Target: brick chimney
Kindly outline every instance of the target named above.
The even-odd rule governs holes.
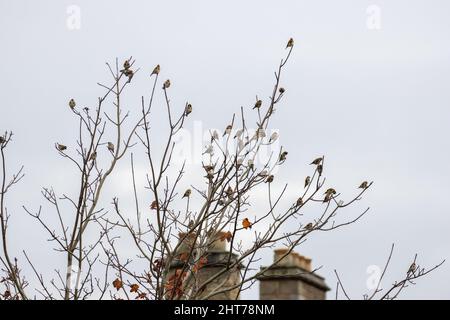
[[[311,272],[312,268],[311,259],[292,251],[258,278],[260,282],[260,300],[326,300],[326,292],[330,290],[326,284],[323,277]],[[274,251],[274,262],[278,260],[288,252],[288,249],[278,249]],[[265,267],[260,268],[265,270]]]
[[[198,284],[200,285],[207,280],[226,268],[229,257],[229,249],[227,249],[227,240],[221,240],[225,234],[224,232],[217,233],[208,249],[206,256],[207,262],[197,273]],[[240,264],[237,268],[231,269],[220,276],[207,285],[205,289],[201,294],[199,298],[208,296],[212,290],[223,289],[238,284],[241,280],[239,270],[242,266]],[[235,288],[209,297],[210,300],[234,300],[239,298],[239,289]],[[185,237],[186,234],[180,232],[179,236],[181,241],[185,236],[184,242],[180,246],[179,254],[187,248],[191,248],[195,237]],[[178,259],[174,259],[170,267],[169,276],[173,274],[175,270],[183,267],[184,263]],[[236,262],[238,256],[233,253],[230,259],[230,264]]]

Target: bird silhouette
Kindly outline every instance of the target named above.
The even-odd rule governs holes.
[[[269,139],[269,143],[271,143],[277,140],[279,136],[280,135],[276,132],[273,132],[270,137]]]
[[[281,153],[279,159],[280,163],[281,162],[285,161],[288,154],[288,153],[289,152],[285,151]]]
[[[112,153],[114,153],[114,148],[115,150],[114,144],[112,142],[108,142],[107,145],[107,149]]]
[[[187,104],[187,105],[185,109],[185,115],[187,116],[191,113],[193,109],[191,104]]]
[[[261,107],[262,103],[262,101],[261,100],[257,100],[253,108],[254,110],[255,108],[258,109]]]
[[[305,182],[304,186],[305,188],[309,185],[311,181],[311,178],[312,177],[308,176],[305,178]]]
[[[93,152],[92,152],[89,158],[89,161],[95,161],[97,156],[97,152],[95,151]]]
[[[171,83],[169,79],[168,79],[164,82],[163,87],[163,89],[166,89],[170,87]]]
[[[69,107],[73,110],[75,108],[76,104],[75,100],[74,99],[70,99],[69,103]]]
[[[188,197],[189,198],[191,194],[192,190],[191,192],[191,189],[187,189],[184,194],[182,198]]]
[[[368,182],[367,181],[363,181],[360,185],[359,188],[364,189],[366,189],[368,186]]]
[[[291,37],[288,41],[287,46],[286,44],[286,49],[290,47],[293,47],[294,43],[294,39],[292,38]]]
[[[154,74],[157,75],[159,74],[160,70],[160,65],[158,64],[159,65],[155,66],[150,76]]]
[[[223,136],[224,136],[231,133],[232,127],[232,125],[228,125],[225,130]]]
[[[312,165],[319,165],[322,161],[323,158],[321,157],[319,158],[317,158],[310,163]]]

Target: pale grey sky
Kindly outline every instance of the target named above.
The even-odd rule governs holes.
[[[204,128],[224,128],[233,112],[252,103],[256,94],[267,98],[273,82],[273,72],[283,54],[287,38],[294,37],[296,44],[282,81],[287,90],[285,99],[277,111],[272,127],[280,130],[280,142],[289,152],[289,159],[276,178],[281,188],[283,180],[289,184],[291,194],[300,188],[310,161],[318,155],[326,154],[328,181],[333,181],[336,189],[350,193],[357,183],[368,178],[376,183],[362,202],[348,212],[355,215],[366,206],[371,206],[370,213],[355,225],[329,233],[320,233],[308,240],[298,251],[311,257],[315,266],[324,265],[320,272],[331,287],[335,286],[334,268],[338,270],[351,296],[357,298],[366,292],[367,266],[384,264],[392,241],[396,246],[388,281],[402,275],[416,252],[423,266],[433,266],[447,257],[450,250],[450,210],[448,202],[450,170],[450,125],[450,26],[448,1],[403,0],[377,1],[354,0],[276,1],[103,1],[10,1],[0,0],[0,55],[3,73],[0,81],[0,131],[11,130],[16,134],[9,152],[11,168],[25,165],[26,177],[9,198],[12,245],[18,252],[27,246],[40,267],[63,268],[62,257],[47,257],[48,245],[40,229],[20,207],[26,205],[35,208],[44,203],[40,195],[40,187],[52,185],[59,191],[71,189],[66,162],[59,158],[53,148],[54,141],[73,141],[75,137],[73,119],[67,111],[67,100],[73,96],[79,103],[93,105],[101,91],[96,82],[105,80],[108,75],[104,63],[133,56],[144,72],[138,73],[128,94],[129,108],[138,107],[141,94],[148,94],[149,86],[148,72],[159,62],[165,76],[172,80],[173,104],[182,105],[188,99],[195,108],[187,128],[192,129],[194,121],[201,121]],[[450,298],[450,263],[446,264],[405,292],[402,298]],[[129,178],[125,164],[113,179],[103,202],[107,207],[113,194],[130,195],[126,186]],[[380,30],[367,27],[367,8],[374,5],[380,9]],[[69,30],[67,9],[73,4],[80,9],[80,29]],[[243,298],[258,298],[256,287],[243,294]],[[261,264],[266,263],[273,257],[266,255]]]

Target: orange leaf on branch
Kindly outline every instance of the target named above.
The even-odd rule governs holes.
[[[206,257],[201,257],[198,261],[193,267],[193,271],[196,272],[200,269],[204,267],[208,261]]]
[[[139,287],[139,285],[137,284],[134,284],[130,285],[130,292],[133,292],[131,293],[136,292],[137,294]]]
[[[117,289],[118,292],[123,286],[123,282],[120,279],[116,278],[112,283],[114,288]]]
[[[224,233],[220,236],[220,241],[224,241],[227,240],[227,242],[230,242],[232,238],[232,234],[229,230],[228,232]]]
[[[248,229],[249,227],[251,230],[252,224],[248,219],[249,218],[244,218],[243,222],[242,220],[242,224],[244,228],[244,229]]]
[[[143,293],[139,293],[137,297],[134,299],[146,299],[147,297],[147,293],[141,292]]]
[[[182,272],[182,269],[177,269],[174,274],[170,276],[168,280],[165,284],[164,286],[166,290],[166,295],[171,296],[175,295],[176,296],[181,297],[183,293],[182,285],[183,287],[183,281],[187,274],[186,272]]]

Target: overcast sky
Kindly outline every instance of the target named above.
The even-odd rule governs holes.
[[[282,80],[287,92],[271,126],[280,131],[280,142],[289,152],[289,159],[277,175],[278,188],[289,183],[288,195],[296,195],[310,169],[309,162],[317,156],[325,154],[327,178],[348,200],[362,180],[374,180],[373,187],[359,204],[345,211],[352,217],[366,207],[371,207],[369,214],[356,224],[330,233],[318,233],[297,250],[312,258],[314,266],[323,266],[319,272],[331,287],[335,286],[334,268],[338,270],[350,295],[357,299],[367,292],[368,266],[382,266],[393,242],[396,246],[387,283],[402,276],[417,252],[421,266],[433,266],[450,256],[450,214],[448,198],[450,191],[450,125],[450,26],[448,1],[403,0],[375,1],[356,0],[274,1],[57,1],[12,1],[0,0],[0,29],[2,72],[0,80],[0,131],[11,130],[16,134],[9,152],[10,170],[25,165],[26,177],[8,198],[11,221],[11,243],[18,254],[26,247],[41,268],[63,268],[63,259],[48,255],[48,246],[41,230],[21,208],[23,204],[35,209],[44,202],[40,194],[40,187],[53,185],[60,192],[73,189],[68,163],[57,156],[53,143],[60,140],[68,144],[76,140],[76,123],[67,108],[67,101],[73,97],[81,104],[93,106],[102,89],[95,84],[108,78],[108,72],[104,63],[133,56],[142,70],[136,75],[127,97],[128,109],[138,111],[140,95],[148,95],[151,83],[148,74],[156,64],[160,64],[164,78],[171,78],[172,104],[182,106],[187,99],[195,107],[186,129],[193,130],[196,122],[204,128],[224,128],[233,113],[254,103],[255,95],[268,99],[273,82],[273,73],[285,52],[284,48],[289,37],[295,38],[295,46]],[[450,262],[406,291],[401,297],[415,299],[450,298]],[[129,196],[129,173],[125,164],[114,176],[103,204],[109,206],[113,195]],[[258,298],[256,287],[243,294],[243,298]],[[145,163],[138,163],[138,172],[145,174]],[[272,258],[268,253],[261,263],[268,263]],[[72,20],[79,10],[79,19]],[[335,298],[333,289],[328,298]]]

